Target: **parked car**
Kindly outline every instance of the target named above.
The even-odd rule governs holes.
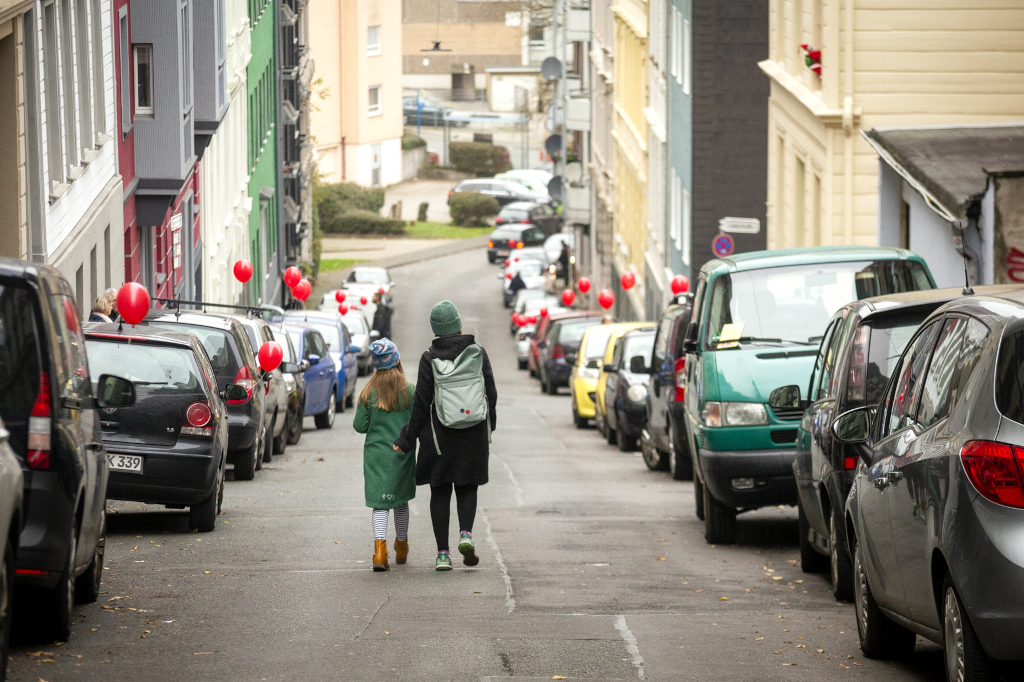
[[[266,441],[261,463],[269,463],[272,459],[272,454],[284,454],[288,438],[287,423],[289,393],[285,386],[283,365],[279,365],[276,369],[269,373],[262,372],[265,397],[264,406],[270,436]],[[258,356],[259,350],[263,344],[275,340],[268,323],[262,319],[252,318],[240,315],[232,315],[242,324],[254,356]]]
[[[529,322],[518,328],[515,334],[518,369],[523,370],[527,367],[531,338],[537,328],[537,323]]]
[[[611,363],[603,365],[602,372],[609,375],[605,383],[604,395],[606,431],[615,434],[617,447],[624,452],[636,450],[641,433],[646,423],[646,406],[650,373],[651,356],[656,333],[654,329],[628,331],[617,343]]]
[[[944,647],[947,680],[979,681],[1015,677],[1024,651],[1024,555],[1024,400],[1024,289],[997,294],[965,296],[943,306],[926,319],[905,348],[875,409],[868,404],[846,412],[833,421],[833,437],[858,452],[860,462],[845,508],[854,578],[854,601],[861,649],[871,658],[903,657],[914,649],[917,634]]]
[[[488,242],[487,255],[489,263],[499,262],[507,258],[514,249],[535,246],[543,246],[546,237],[542,229],[532,225],[506,224],[495,229],[491,234]]]
[[[316,427],[320,429],[328,429],[333,427],[336,411],[336,394],[339,381],[336,366],[319,331],[314,327],[297,323],[283,325],[292,341],[299,358],[308,364],[303,376],[305,391],[304,416],[314,416]]]
[[[515,169],[505,172],[496,174],[494,179],[505,180],[511,180],[519,183],[525,186],[532,191],[547,194],[549,182],[553,177],[552,173],[548,171],[540,169]]]
[[[798,430],[793,470],[797,486],[800,530],[801,565],[805,572],[829,571],[834,594],[838,600],[851,601],[853,597],[852,562],[846,551],[847,537],[843,511],[857,465],[857,451],[832,439],[831,424],[836,416],[856,407],[877,405],[880,396],[901,353],[921,322],[939,306],[962,295],[961,288],[920,291],[866,299],[849,303],[835,313],[822,341],[807,390],[810,403],[799,400],[803,386],[792,385],[773,391],[768,404],[775,413],[806,408]],[[997,293],[1018,287],[977,287],[978,293]]]
[[[681,294],[666,308],[659,322],[654,346],[646,414],[647,422],[641,434],[640,444],[645,464],[652,470],[669,470],[674,480],[692,479],[692,460],[686,438],[684,403],[686,379],[683,341],[692,313],[693,297],[689,294]]]
[[[428,98],[423,98],[422,109],[419,109],[418,97],[404,97],[402,101],[405,125],[415,125],[419,124],[423,126],[442,126],[444,117],[451,109],[443,106],[435,100]]]
[[[541,308],[546,308],[550,311],[561,307],[561,300],[548,291],[541,289],[522,289],[517,293],[512,302],[510,318],[510,333],[515,334],[519,327],[511,317],[517,313],[527,316],[538,315]]]
[[[335,364],[337,378],[336,391],[337,411],[344,412],[345,407],[353,407],[357,380],[357,356],[361,349],[352,343],[350,334],[339,313],[295,310],[285,312],[284,321],[289,324],[300,323],[317,329],[326,344],[329,356]]]
[[[10,434],[0,420],[0,531],[4,540],[4,545],[0,559],[0,589],[4,590],[0,596],[2,607],[0,611],[0,680],[5,680],[12,623],[14,589],[18,541],[22,528],[24,489],[24,477],[21,464],[9,443]]]
[[[396,285],[386,268],[365,266],[357,266],[351,271],[343,285],[346,290],[357,290],[363,287],[371,293],[378,292],[382,289],[386,301],[390,301],[392,297],[392,290]]]
[[[540,332],[542,336],[538,340],[537,374],[542,392],[555,396],[560,386],[568,386],[570,374],[578,352],[582,338],[587,329],[601,322],[603,311],[570,311],[555,313],[550,312],[541,322]]]
[[[550,235],[546,238],[542,247],[548,263],[556,263],[560,255],[563,244],[568,244],[570,248],[570,252],[575,249],[575,235],[572,233],[558,232]]]
[[[152,310],[142,324],[169,330],[194,334],[203,345],[216,376],[219,391],[224,392],[229,384],[240,385],[246,390],[246,398],[227,399],[228,443],[228,463],[234,466],[235,480],[253,480],[256,470],[262,468],[262,459],[270,434],[270,425],[265,406],[267,399],[256,358],[251,349],[251,344],[241,322],[229,315],[195,312],[176,313],[165,310]]]
[[[799,410],[778,414],[767,405],[770,391],[796,377],[807,377],[811,373],[818,346],[833,313],[850,300],[935,287],[924,260],[907,250],[857,247],[807,248],[747,253],[710,261],[701,268],[696,291],[693,316],[685,337],[687,382],[685,406],[688,444],[694,459],[694,480],[697,515],[705,521],[705,537],[708,543],[729,543],[735,539],[737,512],[771,505],[796,504],[797,494],[792,472]]]
[[[99,592],[106,538],[106,495],[109,462],[100,431],[102,409],[128,407],[134,402],[134,388],[127,379],[101,374],[94,390],[87,362],[78,309],[71,286],[56,269],[42,264],[0,257],[0,329],[4,330],[0,351],[0,414],[9,435],[7,441],[20,463],[23,477],[24,505],[18,536],[14,578],[18,592],[34,591],[29,598],[46,632],[37,633],[50,640],[66,640],[70,634],[74,602],[94,602]]]
[[[288,368],[296,370],[283,372],[285,386],[288,396],[287,441],[289,445],[295,445],[300,441],[303,428],[303,419],[305,415],[305,383],[304,374],[309,368],[309,362],[301,358],[295,345],[283,325],[279,323],[275,323],[270,326],[275,340],[283,347],[283,363],[288,363]]]
[[[637,322],[628,323],[608,323],[591,326],[585,332],[580,344],[580,348],[570,374],[569,385],[572,398],[571,407],[574,424],[578,428],[585,428],[590,420],[596,418],[597,386],[601,375],[605,353],[613,334],[621,335],[633,329],[654,328],[651,323]]]
[[[521,278],[527,289],[541,289],[545,283],[546,271],[543,263],[535,260],[522,260],[508,265],[503,276],[503,303],[505,307],[511,307],[515,293],[511,288],[511,284],[517,273]]]
[[[527,201],[548,204],[552,201],[550,196],[545,192],[538,192],[532,191],[518,182],[510,180],[500,180],[492,178],[464,179],[448,193],[448,203],[450,204],[452,195],[461,192],[472,192],[494,197],[500,206],[505,206],[514,202]]]
[[[359,310],[351,310],[342,316],[342,320],[349,332],[351,339],[351,343],[360,347],[360,351],[357,355],[357,375],[361,376],[366,374],[371,367],[371,361],[369,349],[370,337],[370,330],[367,320]]]
[[[85,326],[86,346],[92,370],[104,374],[116,374],[132,381],[136,387],[136,403],[129,407],[103,410],[100,424],[111,467],[106,498],[164,505],[178,509],[189,508],[188,528],[206,533],[213,530],[223,499],[228,433],[226,397],[234,395],[236,400],[245,395],[245,388],[229,384],[222,395],[206,351],[195,335],[151,327],[136,327],[124,332],[117,324],[91,323]]]
[[[533,201],[518,201],[505,205],[495,219],[495,226],[506,224],[531,224],[541,228],[546,235],[553,235],[561,230],[563,223],[563,217],[555,212],[549,203],[540,203]]]

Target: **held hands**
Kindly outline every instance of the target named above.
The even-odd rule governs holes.
[[[396,452],[402,452],[401,448],[396,444],[393,444],[393,450]]]

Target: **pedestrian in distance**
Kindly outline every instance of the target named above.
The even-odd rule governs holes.
[[[378,332],[381,338],[386,338],[391,336],[391,319],[393,312],[392,307],[383,301],[383,297],[379,291],[372,295],[372,300],[376,307],[373,318],[372,329]]]
[[[103,322],[112,323],[111,314],[112,307],[108,296],[105,294],[98,297],[94,303],[91,310],[88,321],[91,322]]]
[[[366,505],[372,508],[372,523],[374,535],[373,571],[389,570],[388,551],[386,541],[389,510],[394,510],[396,533],[394,546],[396,563],[405,565],[408,553],[409,500],[415,497],[415,452],[395,452],[391,447],[411,415],[415,386],[406,380],[397,347],[386,337],[372,342],[369,348],[375,371],[361,391],[353,424],[356,431],[365,435],[363,458],[364,474],[364,490]]]
[[[417,437],[433,446],[423,447],[416,468],[416,482],[431,487],[430,509],[432,525],[438,550],[436,565],[438,572],[451,570],[449,539],[450,505],[453,490],[456,496],[460,535],[458,547],[466,566],[479,564],[472,536],[477,504],[478,486],[488,483],[489,442],[496,425],[497,394],[492,370],[486,351],[475,342],[474,335],[462,334],[462,322],[456,306],[446,299],[432,307],[429,323],[435,336],[429,349],[421,355],[411,417],[393,446],[395,451],[407,453],[414,448]]]
[[[509,285],[510,297],[514,300],[516,295],[519,291],[527,288],[527,286],[521,275],[521,273],[517,270]]]

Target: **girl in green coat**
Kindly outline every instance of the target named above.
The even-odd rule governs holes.
[[[370,344],[369,348],[375,371],[359,395],[354,427],[357,432],[366,434],[363,457],[366,506],[373,508],[372,519],[375,543],[373,557],[373,571],[383,571],[389,568],[386,535],[389,509],[394,509],[396,531],[395,556],[398,565],[406,562],[408,551],[409,500],[415,497],[415,452],[400,453],[393,450],[392,446],[411,414],[415,386],[406,379],[396,346],[389,339],[383,338]]]

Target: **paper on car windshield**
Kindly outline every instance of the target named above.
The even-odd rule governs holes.
[[[745,324],[743,323],[731,323],[723,325],[719,337],[717,347],[719,349],[738,347],[738,341],[741,337]]]

